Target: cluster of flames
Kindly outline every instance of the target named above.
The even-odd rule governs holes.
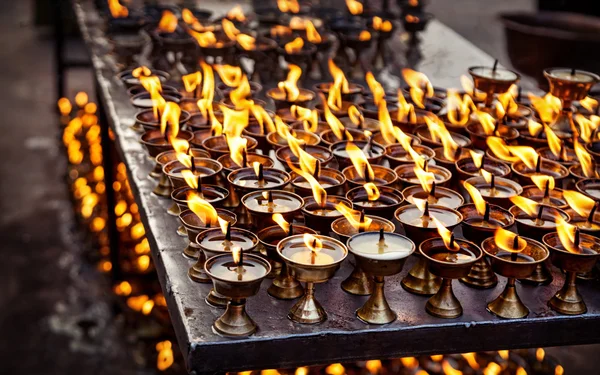
[[[519,350],[515,351],[503,350],[492,352],[475,353],[474,352],[450,355],[438,355],[415,357],[407,357],[385,361],[373,360],[348,364],[335,363],[327,366],[313,367],[300,367],[294,370],[294,375],[309,375],[313,374],[334,375],[344,375],[354,373],[365,373],[371,375],[379,375],[391,373],[407,373],[418,375],[438,374],[442,375],[458,375],[474,373],[480,373],[484,375],[497,375],[504,374],[527,375],[529,370],[523,367],[524,361],[523,355],[533,369],[530,373],[553,375],[564,375],[564,369],[561,365],[551,364],[548,360],[544,349],[538,347],[533,354],[526,350]],[[228,374],[247,375],[279,375],[283,373],[273,369],[258,371],[248,371]],[[518,356],[520,361],[515,361]],[[289,369],[284,372],[289,374]]]
[[[113,208],[116,219],[115,225],[120,239],[120,266],[127,275],[146,274],[152,270],[149,244],[145,234],[145,230],[139,216],[138,208],[130,188],[125,165],[119,162],[115,167],[113,187],[105,185],[100,125],[96,114],[97,104],[88,101],[88,95],[84,92],[78,92],[73,103],[65,97],[58,100],[58,108],[61,115],[60,119],[62,127],[62,141],[68,157],[68,178],[75,209],[80,220],[93,235],[101,257],[97,265],[100,272],[110,272],[114,266],[109,259],[110,248],[107,230],[108,210]],[[151,295],[136,293],[130,281],[124,280],[114,286],[113,290],[116,295],[125,298],[126,305],[133,311],[145,315],[150,315],[156,306],[166,309],[166,302],[162,293]],[[171,366],[173,362],[172,344],[168,340],[157,343],[157,368],[164,370]],[[116,203],[114,207],[108,207],[106,200],[107,188],[112,190]]]

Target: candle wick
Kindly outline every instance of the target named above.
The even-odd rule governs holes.
[[[574,239],[573,243],[574,243],[575,248],[580,249],[580,234],[579,227],[575,227]]]
[[[484,167],[486,159],[486,155],[484,154],[481,159],[481,164],[480,169],[484,169]]]
[[[436,182],[434,180],[431,185],[431,188],[429,194],[430,197],[435,197]]]
[[[428,172],[428,168],[427,165],[428,165],[426,160],[423,160],[423,167],[422,169],[426,172]]]
[[[539,154],[537,159],[536,166],[536,173],[540,173],[541,167],[541,157]]]
[[[483,221],[485,222],[489,222],[490,210],[490,206],[486,201],[485,206],[485,211],[483,217]]]
[[[593,220],[594,216],[599,204],[600,204],[600,201],[597,201],[594,205],[590,211],[589,215],[588,216],[587,220],[589,223],[593,222]]]
[[[364,232],[365,228],[364,229],[365,219],[365,214],[364,210],[361,210],[359,219],[359,223],[358,232],[360,233]]]
[[[462,152],[462,150],[461,146],[458,146],[455,151],[454,156],[455,160],[459,157]]]
[[[491,176],[491,190],[495,190],[495,176],[493,173]]]
[[[294,232],[293,225],[290,223],[288,231],[288,236],[292,236]]]
[[[450,250],[460,250],[460,247],[457,249],[456,248],[454,233],[451,233],[450,241],[449,244],[449,248]]]
[[[257,176],[259,183],[264,183],[264,177],[263,164],[259,164],[258,171],[258,176]]]
[[[196,189],[198,193],[200,193],[201,196],[202,194],[202,181],[201,176],[198,176],[197,179],[197,189]]]
[[[498,59],[495,59],[492,70],[495,73],[496,72],[499,61]]]
[[[544,206],[540,204],[539,206],[538,213],[536,219],[537,220],[542,220],[542,218]]]
[[[320,160],[316,159],[315,166],[314,170],[313,177],[318,180],[318,178],[320,174],[321,165],[320,164]]]
[[[521,101],[522,95],[522,87],[520,86],[518,86],[517,98],[516,98],[518,102]]]
[[[514,238],[513,243],[513,250],[518,250],[519,246],[519,237],[517,234]]]
[[[429,203],[427,200],[425,203],[425,208],[422,216],[427,217],[429,217],[430,216],[429,211]]]
[[[238,280],[242,280],[244,271],[245,271],[243,267],[243,251],[240,247],[239,256],[239,261],[237,265],[237,276]]]
[[[231,240],[231,222],[228,222],[227,225],[225,236],[225,241],[230,242]]]
[[[570,75],[573,76],[576,74],[576,70],[577,69],[573,68],[572,67]]]
[[[378,247],[378,251],[380,254],[384,253],[386,245],[385,242],[384,229],[382,228],[380,228],[379,235]]]
[[[247,152],[245,148],[243,148],[242,151],[242,167],[247,167],[248,162],[247,159]],[[262,167],[262,164],[261,165]]]
[[[368,183],[372,182],[370,174],[368,170],[368,165],[366,162],[364,165],[364,179],[366,183]]]
[[[544,199],[545,199],[549,198],[550,190],[550,180],[547,180],[546,182],[544,194]]]

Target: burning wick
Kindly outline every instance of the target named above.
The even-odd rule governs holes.
[[[550,199],[549,198],[550,192],[550,180],[549,178],[546,182],[545,188],[544,191],[544,195],[543,199],[546,200]]]
[[[516,101],[519,102],[521,101],[522,97],[522,88],[520,85],[517,89],[517,94]]]
[[[239,252],[239,257],[237,265],[237,270],[236,268],[237,276],[238,280],[242,280],[243,274],[245,271],[243,267],[243,251],[240,247]]]
[[[575,76],[576,72],[576,69],[574,68],[572,68],[570,75],[573,76]]]
[[[599,204],[600,204],[600,201],[597,201],[594,205],[590,211],[589,216],[588,214],[587,222],[592,224],[594,216]]]
[[[516,252],[511,252],[511,261],[517,261],[518,254],[516,251],[520,250],[519,249],[519,237],[517,234],[514,238],[512,247],[514,251]]]
[[[364,229],[365,218],[365,214],[364,210],[361,210],[359,220],[359,225],[358,232],[360,233],[364,232],[365,228]]]
[[[543,210],[544,206],[540,204],[539,206],[538,213],[536,218],[535,223],[537,226],[541,226],[543,222],[542,217],[543,214]]]
[[[327,194],[324,190],[320,192],[321,200],[321,201],[320,205],[322,209],[324,209],[326,205],[327,198]]]
[[[492,174],[491,176],[490,187],[492,195],[494,195],[496,194],[495,185],[495,175]]]
[[[423,211],[422,217],[424,218],[428,218],[430,216],[429,211],[429,203],[427,200],[425,203],[425,207]]]
[[[430,198],[431,197],[435,197],[436,182],[434,180],[431,185],[431,189],[429,193]]]
[[[382,227],[379,232],[378,251],[379,255],[380,254],[384,253],[385,249],[387,246],[385,242],[384,230]]]
[[[485,222],[489,222],[490,212],[490,206],[486,201],[485,207],[485,211],[483,217],[483,221]]]
[[[311,264],[315,264],[316,252],[314,249],[316,249],[317,245],[317,238],[315,237],[312,243],[311,252]]]
[[[536,173],[540,173],[541,167],[541,157],[539,154],[536,162],[536,170],[535,168]]]
[[[499,61],[498,59],[495,59],[492,70],[492,71],[495,75],[495,71],[496,72]]]
[[[456,160],[462,153],[462,147],[460,146],[458,146],[455,151],[454,154],[454,159]]]
[[[242,167],[246,167],[248,163],[247,160],[247,151],[245,147],[242,150]],[[262,163],[261,166],[262,168]]]
[[[273,209],[274,204],[272,194],[273,193],[269,190],[267,193],[267,200],[269,208],[269,211],[272,211]]]
[[[368,165],[366,164],[364,164],[364,179],[366,183],[368,183],[372,182],[370,174],[368,172]]]
[[[373,137],[369,137],[369,138],[364,148],[363,147],[363,152],[369,156],[367,157],[372,157],[372,141]]]
[[[313,177],[318,180],[319,174],[320,176],[321,165],[320,160],[316,159],[315,162],[315,166],[314,170]]]
[[[573,244],[575,248],[581,250],[580,245],[580,232],[579,227],[575,227],[575,230]]]
[[[202,193],[202,181],[201,176],[198,176],[197,181],[197,188],[196,190],[199,194],[201,198],[205,198],[204,197]],[[193,167],[193,163],[192,161],[192,165]]]
[[[232,243],[231,242],[231,224],[229,221],[227,224],[225,235],[225,239],[223,243],[224,249],[226,251],[230,251]]]
[[[261,164],[259,163],[257,176],[259,185],[265,184],[264,183],[264,179],[263,164]]]

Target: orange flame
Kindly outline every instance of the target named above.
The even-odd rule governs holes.
[[[377,186],[373,183],[364,183],[363,187],[367,193],[368,200],[371,201],[376,201],[378,200],[380,196],[380,192]]]
[[[544,175],[532,175],[531,178],[533,182],[541,191],[545,191],[547,188],[549,191],[554,190],[555,186],[555,180],[552,176]]]
[[[505,114],[514,115],[518,114],[518,105],[514,99],[518,94],[518,88],[516,84],[512,84],[509,89],[509,90],[504,93],[498,94],[497,97],[500,106],[498,107],[502,108],[502,116],[498,116],[497,118],[502,118]],[[497,106],[497,110],[499,109]]]
[[[595,99],[591,97],[587,96],[587,97],[580,101],[579,102],[580,105],[587,110],[593,113],[595,112],[597,107],[598,107],[598,101]]]
[[[568,190],[563,191],[563,196],[566,201],[570,207],[582,217],[589,217],[596,204],[595,200],[583,194],[576,191]]]
[[[579,126],[579,135],[585,143],[591,143],[593,140],[593,134],[595,130],[596,130],[598,126],[598,122],[594,122],[593,119],[596,118],[600,119],[598,116],[593,116],[589,119],[584,116],[580,114],[575,114],[575,120]]]
[[[493,135],[496,128],[496,120],[488,113],[477,110],[475,113],[476,118],[477,118],[481,125],[486,135]]]
[[[200,85],[202,80],[202,76],[200,72],[196,71],[197,72],[192,73],[182,76],[182,80],[184,85],[184,89],[189,93],[194,91]]]
[[[205,28],[203,26],[188,8],[184,8],[181,13],[183,21],[188,25],[190,25],[193,29],[197,30],[201,30]]]
[[[557,118],[561,110],[561,102],[559,98],[553,96],[552,94],[548,93],[543,97],[539,97],[531,93],[527,93],[532,105],[537,112],[540,118],[544,124],[550,124],[554,122]]]
[[[433,184],[435,181],[435,175],[431,172],[426,172],[419,164],[415,164],[413,170],[421,185],[422,189],[428,193],[432,192]]]
[[[285,233],[289,233],[290,229],[290,223],[286,221],[284,217],[281,214],[277,213],[272,215],[272,218],[275,223],[279,225],[279,226]]]
[[[263,107],[257,104],[253,104],[250,109],[253,115],[257,121],[260,127],[262,134],[265,134],[265,126],[266,128],[266,134],[271,132],[276,131],[273,121],[271,117]]]
[[[456,154],[458,150],[459,146],[454,139],[441,120],[437,116],[433,115],[434,116],[425,116],[424,119],[427,125],[432,138],[435,141],[441,141],[444,151],[444,157],[451,161],[456,161]]]
[[[372,72],[368,71],[365,76],[367,83],[373,96],[373,100],[374,104],[378,106],[385,97],[385,91],[382,85],[375,78]]]
[[[184,180],[189,187],[193,189],[197,190],[199,185],[198,184],[199,176],[196,176],[192,171],[188,169],[181,170],[181,174],[184,179]],[[184,160],[191,160],[189,159],[182,159],[181,162]],[[186,166],[189,168],[191,164]],[[188,156],[184,154],[183,154],[181,155]],[[180,155],[179,153],[178,156]]]
[[[538,213],[538,211],[540,204],[530,199],[520,196],[514,196],[509,198],[511,202],[517,206],[529,216],[536,216]]]
[[[174,138],[178,136],[179,130],[179,119],[181,114],[181,110],[178,104],[174,102],[167,102],[165,105],[164,110],[161,117],[161,121],[160,128],[161,134],[165,135],[167,128],[167,123],[169,126],[170,133],[169,135]]]
[[[290,134],[287,139],[289,147],[292,152],[299,160],[301,170],[312,175],[315,173],[317,163],[317,159],[312,156],[302,149],[299,141]]]
[[[302,38],[298,37],[292,41],[285,44],[284,47],[286,53],[291,54],[299,53],[302,49],[304,46],[304,41]]]
[[[288,159],[288,166],[293,172],[302,177],[310,184],[314,199],[316,203],[320,206],[324,205],[327,199],[327,193],[325,190],[312,173],[310,173],[302,169],[296,168]]]
[[[287,13],[289,12],[294,13],[298,13],[300,10],[300,6],[297,0],[277,0],[277,5],[279,9],[282,13]]]
[[[532,137],[536,137],[541,133],[544,128],[545,127],[541,124],[529,118],[528,123],[528,129],[529,133]]]
[[[537,153],[532,147],[526,146],[507,146],[510,153],[516,156],[528,167],[532,169],[536,168],[536,166],[540,157]],[[499,157],[501,155],[495,154]]]
[[[80,108],[83,108],[88,102],[88,96],[86,92],[81,91],[77,93],[75,97],[75,101],[76,105]]]
[[[249,51],[256,49],[256,38],[246,34],[240,34],[238,35],[237,36],[237,41],[238,43],[244,50]]]
[[[367,41],[371,39],[371,34],[370,32],[366,30],[362,30],[359,34],[358,39],[360,41]]]
[[[306,32],[308,41],[314,44],[319,44],[322,42],[322,38],[312,22],[309,19],[306,23]]]
[[[240,5],[237,5],[229,11],[226,16],[229,20],[232,20],[240,22],[244,22],[246,19],[246,17]]]
[[[333,108],[341,108],[341,93],[350,93],[349,85],[348,81],[343,72],[333,61],[332,59],[328,59],[328,65],[330,73],[334,80],[333,85],[331,85],[328,99],[329,105]],[[336,92],[332,98],[332,91]]]
[[[230,92],[230,98],[236,110],[249,109],[254,103],[251,99],[251,87],[248,80],[247,76],[244,74],[242,77],[240,85],[236,88]]]
[[[480,366],[476,359],[476,353],[471,352],[469,353],[463,353],[461,354],[463,358],[467,361],[470,367],[475,370],[478,370]]]
[[[452,232],[445,227],[440,221],[433,216],[431,218],[437,228],[438,232],[443,240],[445,246],[448,250],[455,251],[459,251],[460,247],[453,239]]]
[[[228,223],[227,221],[219,217],[217,212],[215,208],[207,201],[203,199],[195,192],[189,192],[187,196],[188,207],[193,213],[197,215],[199,219],[203,222],[206,227],[210,227],[214,226],[218,224],[224,234],[227,230]]]
[[[388,20],[383,21],[381,17],[375,16],[372,20],[372,25],[374,30],[385,32],[389,32],[391,31],[393,26],[391,22]]]
[[[132,75],[133,77],[138,78],[142,76],[150,76],[151,74],[151,70],[145,66],[142,65],[142,66],[136,68],[132,70]],[[86,101],[87,103],[87,98]]]
[[[292,105],[290,109],[291,113],[296,117],[296,119],[303,122],[303,126],[305,130],[313,133],[317,131],[318,127],[319,118],[318,111],[315,109],[312,110],[295,105]]]
[[[119,3],[119,0],[108,0],[108,4],[110,12],[113,18],[121,18],[128,17],[129,13],[127,8]]]
[[[502,138],[497,137],[493,136],[489,136],[486,140],[486,144],[491,150],[495,156],[502,160],[512,163],[520,160],[518,157],[512,154],[511,151]]]
[[[62,116],[66,116],[70,114],[72,110],[72,105],[68,98],[63,97],[58,100],[57,104],[60,112]]]
[[[358,109],[355,105],[351,105],[348,109],[348,116],[354,125],[360,126],[364,121],[364,117],[363,115]]]
[[[332,130],[335,136],[340,140],[344,139],[344,134],[350,140],[352,140],[352,136],[347,132],[345,132],[345,126],[341,122],[331,111],[328,102],[324,100],[323,94],[319,94],[322,100],[325,119],[328,124]],[[330,95],[331,97],[331,90]]]
[[[407,84],[410,86],[410,95],[412,100],[418,107],[423,109],[425,108],[424,101],[425,96],[428,97],[432,97],[434,93],[433,87],[428,77],[424,74],[405,67],[402,71],[402,75]]]
[[[578,228],[575,226],[567,223],[560,215],[556,215],[556,230],[560,241],[564,248],[569,252],[573,253],[578,254],[582,253],[582,248],[577,242],[577,234]]]
[[[293,33],[290,27],[282,25],[276,25],[272,27],[271,26],[270,33],[271,37],[275,38],[278,37],[282,37],[289,36]]]
[[[217,42],[217,39],[215,35],[212,31],[208,31],[200,33],[192,30],[188,30],[188,32],[197,42],[200,47],[206,47],[221,46],[222,44],[221,42]]]
[[[188,151],[190,146],[187,140],[178,138],[172,137],[171,136],[170,141],[170,142],[173,147],[174,151],[177,153],[181,153],[186,154]]]
[[[243,156],[247,149],[247,139],[240,137],[235,137],[229,138],[228,136],[227,142],[230,152],[230,157],[235,164],[241,167],[246,167],[243,161],[244,157]]]
[[[513,253],[520,253],[526,248],[527,244],[526,240],[518,236],[514,233],[504,229],[499,226],[495,231],[494,238],[495,244],[501,249],[508,252]]]
[[[479,215],[485,215],[487,203],[486,203],[478,189],[469,183],[465,181],[462,184],[469,194],[474,204]]]
[[[444,373],[444,375],[461,375],[464,373],[463,372],[453,368],[448,361],[444,360],[443,359],[442,365],[442,369]]]
[[[369,227],[372,222],[372,219],[364,216],[361,222],[361,211],[354,210],[343,202],[341,202],[336,205],[336,210],[342,214],[352,226],[354,228],[357,230],[363,230]]]
[[[298,65],[290,64],[288,66],[289,70],[285,81],[279,82],[278,87],[286,92],[286,99],[289,101],[295,101],[299,98],[300,91],[297,84],[302,74],[302,69]]]
[[[240,32],[235,26],[232,21],[226,18],[225,17],[222,21],[222,27],[224,32],[228,38],[228,39],[233,41],[237,40],[237,36],[241,33]]]
[[[366,156],[361,149],[352,142],[348,142],[346,146],[346,151],[354,166],[354,167],[361,178],[362,178],[366,181],[373,181],[375,176],[372,168]]]
[[[323,244],[321,240],[313,235],[306,232],[303,236],[304,242],[307,247],[314,253],[318,253],[323,247]]]
[[[469,120],[469,116],[472,110],[477,110],[470,96],[466,94],[461,98],[457,91],[453,90],[447,90],[447,117],[449,122],[454,125],[458,125],[465,126]]]
[[[177,28],[178,20],[174,13],[168,10],[164,10],[161,18],[158,25],[158,29],[163,32],[168,33],[174,33]]]
[[[550,150],[557,158],[560,158],[563,150],[563,143],[561,139],[552,131],[550,127],[545,125],[544,128],[545,128],[545,132]]]
[[[479,169],[481,168],[483,164],[483,160],[484,154],[483,152],[473,151],[474,150],[469,150],[471,157],[475,166]]]
[[[356,0],[345,0],[347,8],[352,15],[359,15],[363,13],[363,4],[360,2]]]
[[[243,76],[243,72],[241,68],[242,67],[229,65],[215,65],[214,68],[217,72],[220,78],[227,86],[232,87],[238,87],[242,82]]]
[[[598,175],[594,166],[594,162],[591,155],[589,153],[578,141],[576,137],[574,143],[574,148],[577,158],[579,161],[583,172],[585,176],[589,178],[593,178],[598,177]]]

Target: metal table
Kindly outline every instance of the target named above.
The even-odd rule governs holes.
[[[532,312],[527,319],[507,320],[496,318],[486,311],[486,304],[501,292],[506,282],[502,277],[497,288],[489,290],[474,290],[455,281],[453,290],[464,306],[464,315],[458,319],[448,320],[434,318],[425,312],[426,297],[413,296],[401,288],[400,281],[412,264],[410,260],[401,274],[387,279],[386,292],[390,306],[398,313],[398,320],[385,326],[367,326],[355,317],[355,311],[368,298],[349,295],[340,289],[340,282],[352,271],[347,261],[333,279],[316,287],[316,296],[328,312],[328,321],[318,325],[302,325],[291,322],[286,316],[294,301],[276,301],[265,292],[271,280],[265,280],[260,293],[248,301],[247,309],[259,327],[259,331],[249,338],[231,339],[220,337],[211,330],[212,323],[224,311],[208,306],[203,300],[212,285],[194,283],[186,276],[191,263],[181,255],[187,240],[175,234],[179,220],[165,213],[171,202],[151,193],[156,182],[147,177],[153,165],[138,140],[139,135],[130,128],[134,121],[135,110],[130,104],[124,86],[115,78],[116,66],[106,53],[108,46],[101,30],[102,21],[89,1],[74,1],[77,19],[91,56],[102,110],[115,136],[116,148],[126,166],[152,252],[153,258],[166,299],[174,328],[189,371],[193,373],[208,373],[270,368],[283,368],[346,361],[431,354],[592,343],[600,341],[600,282],[580,282],[580,291],[588,304],[588,313],[582,316],[561,316],[550,310],[546,303],[562,284],[564,278],[559,270],[553,269],[555,280],[551,285],[542,287],[519,286],[519,295]],[[432,21],[423,35],[422,49],[424,57],[419,69],[428,75],[436,86],[447,87],[456,86],[460,75],[465,73],[467,66],[490,63],[493,59],[437,21]]]

